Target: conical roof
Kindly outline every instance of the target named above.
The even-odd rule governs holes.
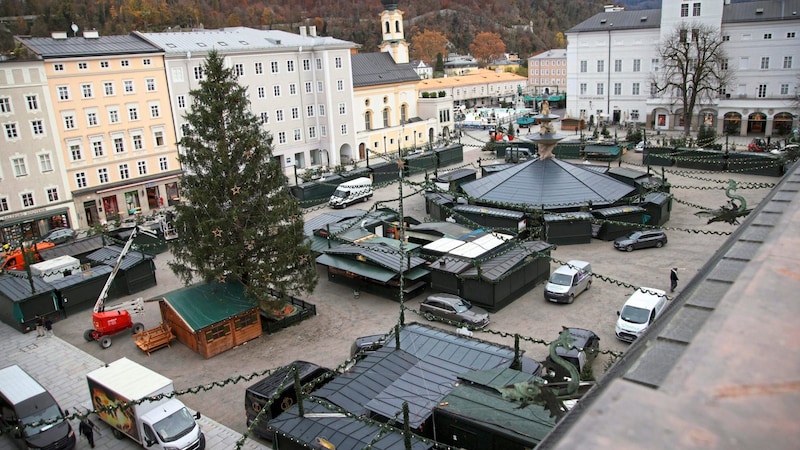
[[[466,183],[461,186],[465,193],[477,203],[483,201],[512,209],[515,204],[550,210],[574,209],[590,203],[594,206],[605,206],[614,204],[622,198],[635,194],[636,189],[607,175],[586,169],[581,166],[553,158],[542,160],[533,160],[518,164],[494,174]]]

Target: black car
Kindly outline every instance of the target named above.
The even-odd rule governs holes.
[[[558,357],[575,366],[579,373],[583,372],[587,366],[590,366],[596,357],[599,351],[599,343],[600,337],[593,332],[589,330],[578,328],[568,328],[568,333],[573,340],[569,350],[559,346],[556,350]],[[566,377],[569,377],[569,371],[556,363],[548,356],[547,361],[548,368],[553,371],[553,379],[559,381]]]
[[[617,238],[614,242],[614,247],[619,250],[624,250],[629,252],[638,249],[652,247],[660,248],[667,244],[667,237],[664,231],[659,229],[653,229],[651,230],[643,230],[635,231],[626,236]]]

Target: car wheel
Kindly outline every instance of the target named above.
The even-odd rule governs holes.
[[[586,290],[589,290],[591,287],[592,282],[590,279],[587,284]]]
[[[664,243],[661,241],[657,241],[655,246],[657,247],[655,248],[659,248],[663,247]]]
[[[102,348],[105,349],[109,348],[111,346],[112,342],[111,338],[109,336],[105,336],[100,339],[99,343]]]
[[[633,250],[633,246],[631,245],[629,245],[625,247],[625,250],[628,252],[632,252]]]
[[[142,323],[134,323],[132,329],[134,335],[143,332],[145,327]]]
[[[427,312],[423,314],[425,318],[429,321],[433,321],[434,319],[434,318],[433,314]]]
[[[573,303],[575,298],[574,294],[570,294],[569,298],[568,303],[571,304]]]
[[[88,342],[95,340],[94,338],[94,334],[95,330],[91,329],[87,330],[86,330],[83,335],[84,339]]]

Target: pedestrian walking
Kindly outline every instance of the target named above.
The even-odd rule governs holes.
[[[42,337],[46,335],[45,328],[45,319],[41,316],[37,314],[35,317],[35,322],[37,334],[37,337]]]
[[[679,268],[675,267],[671,269],[670,273],[670,277],[671,285],[670,292],[674,292],[677,286],[679,278],[678,277],[678,269]]]
[[[50,318],[47,318],[44,323],[44,327],[46,332],[46,336],[50,337],[54,335],[52,327],[53,323]]]
[[[94,438],[93,434],[94,424],[87,416],[80,421],[79,428],[79,434],[85,436],[89,443],[91,448],[95,448],[94,442]]]

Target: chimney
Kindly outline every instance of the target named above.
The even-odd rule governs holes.
[[[300,26],[299,31],[301,37],[305,37],[307,35],[307,31],[306,26]]]
[[[85,30],[83,33],[83,37],[86,39],[99,39],[99,32],[96,30]]]
[[[67,33],[65,32],[52,32],[51,35],[52,39],[60,40],[64,40],[67,39]]]
[[[316,37],[317,35],[316,26],[314,25],[312,25],[308,27],[309,31],[309,35],[312,37]]]

